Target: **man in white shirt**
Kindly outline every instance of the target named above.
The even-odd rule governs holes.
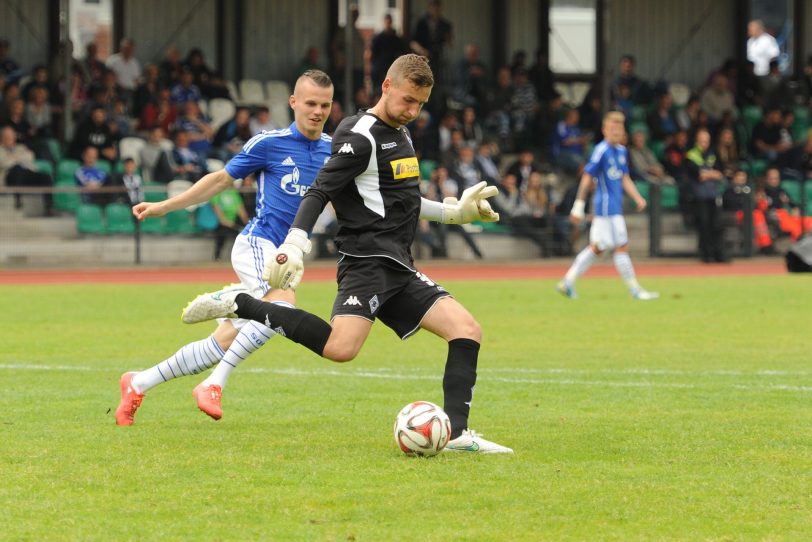
[[[764,30],[764,23],[760,20],[751,20],[748,25],[748,35],[750,36],[747,42],[747,59],[754,63],[754,73],[758,76],[766,76],[769,72],[769,62],[780,54],[780,50],[775,38]]]
[[[128,38],[123,38],[120,43],[120,52],[110,56],[106,62],[107,67],[115,73],[117,77],[118,83],[127,93],[132,93],[137,87],[141,74],[141,66],[139,62],[133,55],[134,49],[134,43]]]

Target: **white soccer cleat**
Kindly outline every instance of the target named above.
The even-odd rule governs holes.
[[[484,439],[481,435],[470,429],[465,429],[461,435],[455,439],[448,442],[443,451],[458,452],[463,452],[489,454],[500,453],[513,454],[513,450],[509,448]]]
[[[236,308],[235,298],[242,293],[249,293],[249,290],[241,284],[233,284],[215,292],[205,293],[198,296],[193,300],[189,302],[182,312],[182,322],[189,324],[212,320],[218,318],[234,318],[238,316],[235,313]]]
[[[641,288],[633,292],[632,295],[634,299],[645,301],[654,300],[660,297],[660,294],[657,292],[652,292],[645,290]]]

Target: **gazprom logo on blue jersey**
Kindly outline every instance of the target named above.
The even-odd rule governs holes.
[[[607,174],[608,178],[614,180],[618,180],[622,178],[623,174],[622,170],[615,166],[616,165],[611,165],[607,170]]]
[[[309,188],[309,186],[303,185],[299,185],[299,181],[300,173],[298,167],[294,167],[292,172],[282,177],[280,184],[281,190],[288,194],[303,196]]]

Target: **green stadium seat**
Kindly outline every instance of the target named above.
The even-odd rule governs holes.
[[[647,203],[650,202],[650,184],[646,181],[641,180],[637,180],[633,182],[641,196],[645,199]]]
[[[164,234],[164,217],[149,217],[140,222],[140,232],[148,234]]]
[[[74,176],[77,169],[81,168],[81,165],[79,161],[71,159],[61,159],[57,165],[57,181],[69,181],[74,182],[75,180]]]
[[[167,213],[164,229],[164,233],[173,234],[187,234],[196,233],[196,228],[192,222],[193,214],[184,209],[177,210]]]
[[[754,126],[761,120],[763,113],[762,107],[755,105],[750,105],[743,107],[742,114],[749,133],[751,133]]]
[[[79,233],[88,234],[100,234],[105,233],[105,226],[103,218],[102,208],[97,205],[81,203],[77,208],[76,213],[77,229]]]
[[[483,232],[494,233],[510,233],[510,227],[506,225],[493,222],[481,222],[477,221],[473,223],[480,226],[481,226]]]
[[[658,160],[662,161],[664,153],[666,146],[666,141],[650,141],[648,145],[651,150],[654,154]]]
[[[110,203],[105,208],[105,215],[107,227],[106,231],[110,234],[132,234],[135,230],[134,220],[131,209],[128,205],[121,203]]]
[[[633,105],[631,112],[631,119],[630,119],[632,123],[638,123],[640,122],[645,123],[648,112],[647,107],[640,105]]]
[[[48,174],[53,180],[54,177],[54,168],[52,163],[47,160],[38,159],[34,161],[34,169],[39,172]]]
[[[632,123],[629,127],[629,134],[633,134],[636,132],[641,131],[647,135],[648,137],[649,133],[649,129],[647,123],[637,121]]]
[[[62,161],[62,152],[60,143],[57,139],[53,138],[48,138],[46,141],[51,156],[55,163]]]
[[[112,167],[111,163],[107,160],[98,160],[96,163],[96,168],[108,174],[109,176],[112,172]]]
[[[679,197],[677,185],[663,185],[660,187],[661,191],[661,208],[664,210],[676,210],[679,206]]]
[[[767,160],[759,159],[754,159],[751,163],[750,171],[751,175],[751,178],[755,179],[763,176],[766,172],[769,166],[769,162]]]
[[[160,201],[166,199],[167,195],[166,190],[166,185],[161,183],[146,183],[144,186],[144,193],[145,201],[150,202],[155,202]]]
[[[783,179],[780,185],[786,192],[791,200],[795,203],[801,204],[801,185],[800,181],[795,180],[791,179]]]
[[[80,193],[76,192],[54,192],[53,199],[55,209],[61,211],[68,211],[74,214],[81,203]],[[76,188],[75,181],[71,180],[67,181],[57,181],[55,184],[55,188]]]
[[[437,166],[437,162],[433,160],[420,160],[419,165],[419,170],[421,179],[429,180],[434,170]]]
[[[208,202],[198,208],[195,212],[195,224],[198,229],[204,231],[211,231],[216,230],[219,224],[219,221],[212,207]]]
[[[810,110],[807,106],[798,105],[793,108],[793,113],[795,122],[803,122],[809,124],[812,120],[812,116],[810,116]]]

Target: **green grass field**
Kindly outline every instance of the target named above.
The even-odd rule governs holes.
[[[197,410],[190,391],[204,376],[182,377],[149,392],[131,428],[114,426],[120,373],[156,364],[187,342],[204,337],[213,327],[181,325],[178,311],[192,295],[219,285],[0,287],[0,309],[5,316],[0,354],[0,501],[4,517],[0,540],[199,540],[204,541],[287,540],[378,541],[401,540],[812,540],[812,357],[810,353],[811,290],[808,277],[645,279],[645,286],[660,290],[664,298],[652,303],[633,302],[618,279],[582,280],[577,303],[556,295],[552,281],[444,282],[478,318],[485,332],[470,426],[515,451],[514,457],[443,455],[427,459],[405,457],[392,438],[393,417],[403,405],[419,398],[440,403],[445,344],[424,332],[404,344],[379,323],[359,357],[350,364],[332,364],[278,337],[234,373],[224,396],[224,419],[216,423]],[[327,317],[335,285],[305,284],[300,291],[300,306]]]

